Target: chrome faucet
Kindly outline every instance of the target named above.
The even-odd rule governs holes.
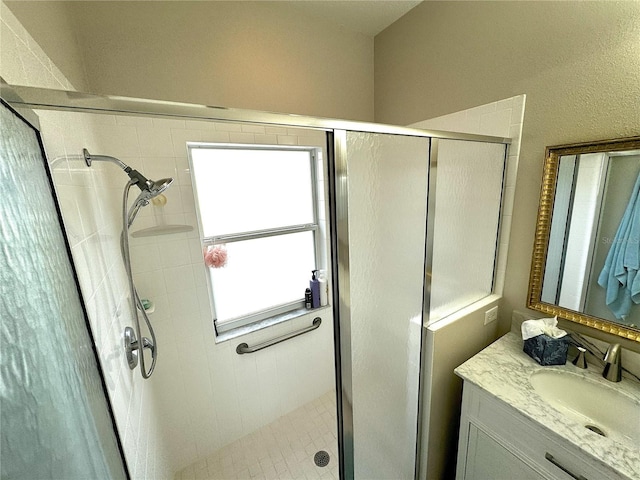
[[[605,354],[603,360],[605,364],[602,375],[605,379],[613,382],[617,382],[621,381],[622,364],[621,359],[622,350],[619,344],[611,344]]]

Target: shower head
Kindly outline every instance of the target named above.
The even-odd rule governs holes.
[[[170,185],[173,180],[172,178],[167,178],[157,181],[153,181],[148,179],[138,171],[133,169],[120,160],[112,156],[98,155],[91,155],[86,148],[83,151],[83,156],[87,166],[91,166],[93,161],[106,161],[117,164],[121,168],[127,173],[133,183],[142,191],[136,202],[145,202],[141,205],[147,205],[149,200],[161,193]]]
[[[156,181],[146,181],[146,187],[141,192],[133,203],[127,215],[128,221],[128,225],[131,226],[141,208],[149,204],[150,200],[159,195],[167,189],[173,181],[173,178],[166,178]],[[133,179],[129,184],[130,186],[133,182]]]
[[[160,194],[166,190],[170,186],[174,179],[170,177],[155,181],[150,191],[152,194],[152,198]]]
[[[170,186],[173,181],[173,178],[166,178],[156,181],[146,180],[144,188],[140,187],[139,182],[134,183],[141,188],[141,192],[136,200],[134,204],[140,203],[142,206],[146,206],[150,200],[159,195],[163,192]]]

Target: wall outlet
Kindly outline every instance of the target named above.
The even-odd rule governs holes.
[[[495,306],[485,312],[484,325],[486,325],[497,320],[498,316],[498,306]]]

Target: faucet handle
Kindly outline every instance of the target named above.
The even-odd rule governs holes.
[[[587,350],[583,347],[577,345],[578,355],[572,362],[577,367],[582,369],[586,369],[587,367],[587,363],[586,359],[585,354]]]
[[[621,349],[620,344],[611,344],[607,350],[605,354],[603,359],[605,363],[620,363],[620,357]]]
[[[602,376],[609,381],[617,382],[621,381],[622,376],[621,373],[622,372],[621,357],[622,351],[619,343],[610,345],[605,354],[603,360],[605,364]]]

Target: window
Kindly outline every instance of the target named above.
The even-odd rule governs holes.
[[[319,236],[317,201],[316,148],[217,144],[189,144],[191,167],[202,241],[204,250],[222,254],[214,260],[208,259],[209,284],[214,314],[214,323],[218,334],[268,318],[304,308],[304,293],[319,256]]]

